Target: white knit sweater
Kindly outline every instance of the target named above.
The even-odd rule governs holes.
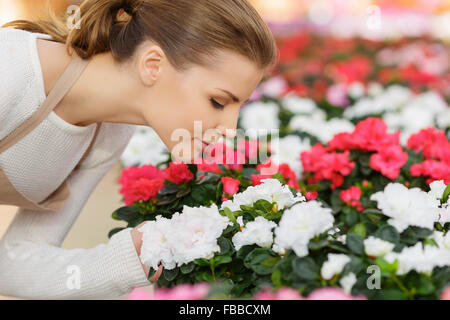
[[[95,123],[85,127],[72,125],[52,112],[45,120],[21,140],[0,155],[0,166],[17,189],[31,199],[38,202],[44,199],[56,189],[67,176],[71,193],[69,201],[63,209],[57,212],[44,213],[20,208],[0,243],[0,295],[37,299],[100,299],[117,297],[127,293],[133,287],[149,285],[134,246],[129,228],[115,234],[108,242],[89,249],[61,249],[61,244],[95,187],[105,175],[118,161],[135,130],[135,125],[104,122],[92,150],[77,173],[70,174],[88,146],[95,131]],[[9,28],[0,28],[0,140],[6,136],[32,115],[45,99],[43,77],[36,45],[36,38],[50,38],[50,36]],[[80,275],[79,289],[75,278]]]

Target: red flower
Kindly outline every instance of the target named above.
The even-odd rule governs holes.
[[[444,180],[445,185],[450,183],[450,166],[446,163],[440,161],[434,160],[426,160],[419,164],[415,164],[410,167],[410,172],[413,177],[423,176],[428,177],[427,183],[437,180]]]
[[[357,209],[357,211],[363,211],[364,209],[361,204],[360,200],[361,196],[361,190],[358,186],[353,186],[348,189],[344,190],[342,190],[339,194],[339,195],[342,201],[348,204],[348,205]]]
[[[237,151],[241,152],[240,153],[245,155],[246,159],[253,159],[257,158],[258,154],[259,146],[259,140],[250,140],[252,141],[244,140],[240,140],[237,146]]]
[[[335,135],[334,136],[328,143],[328,147],[332,149],[333,150],[346,150],[357,149],[358,145],[353,141],[353,133],[344,132],[343,133],[339,133]]]
[[[323,180],[329,180],[332,182],[331,187],[332,190],[342,185],[344,180],[343,176],[349,176],[356,164],[349,159],[350,152],[348,150],[343,153],[333,152],[319,143],[312,147],[310,151],[301,152],[301,159],[304,171],[305,172],[311,172],[315,174],[307,183],[312,184],[317,183]]]
[[[241,183],[240,180],[234,179],[230,177],[223,177],[222,176],[221,181],[223,185],[223,190],[226,197],[229,198],[233,195],[238,192],[240,183]]]
[[[316,191],[310,191],[312,192],[307,192],[305,196],[305,197],[308,201],[315,200],[318,196],[318,192]]]
[[[417,133],[410,136],[407,143],[408,148],[412,149],[417,153],[423,151],[424,157],[428,159],[432,158],[447,161],[450,159],[450,143],[447,138],[443,130],[438,130],[434,128],[429,128],[427,129],[423,129]]]
[[[133,201],[147,201],[157,195],[158,191],[164,187],[164,180],[160,178],[153,179],[141,178],[129,184],[127,188],[122,190],[124,195],[124,203],[127,205],[133,205]]]
[[[354,200],[360,200],[361,196],[361,189],[356,186],[353,186],[348,189],[344,190],[342,190],[339,194],[340,197],[343,202],[348,202]]]
[[[245,159],[245,155],[239,151],[234,150],[228,146],[227,146],[225,142],[217,143],[208,149],[206,156],[209,162],[214,162],[218,164],[223,164],[229,168],[230,170],[234,170],[238,171],[242,170],[243,164],[246,163]]]
[[[191,172],[186,164],[182,162],[172,162],[168,165],[170,166],[164,170],[165,178],[170,181],[176,184],[180,184],[185,182],[189,182],[193,177],[194,176],[192,172]]]
[[[379,150],[378,153],[372,154],[370,159],[369,166],[373,169],[380,172],[385,176],[392,180],[396,179],[400,174],[400,170],[406,163],[408,159],[408,153],[404,152],[401,146],[395,145],[390,146],[386,147]]]
[[[290,167],[288,164],[284,163],[279,166],[278,171],[282,174],[284,178],[287,182],[287,185],[292,187],[297,190],[299,190],[299,187],[296,174]]]
[[[197,163],[197,170],[199,171],[210,172],[221,173],[222,171],[218,168],[216,163],[210,163],[212,164],[206,163],[207,162],[203,159],[199,160],[201,161],[197,160],[194,162]]]
[[[261,180],[266,179],[272,178],[272,175],[253,174],[252,174],[251,176],[251,180],[252,186],[254,186],[258,185],[262,183]]]
[[[135,166],[129,167],[121,171],[121,177],[117,181],[125,188],[130,184],[141,178],[153,179],[158,178],[164,178],[163,172],[152,165],[144,165],[140,167]]]
[[[364,151],[377,151],[389,145],[398,145],[400,132],[399,131],[394,134],[388,134],[387,132],[388,128],[386,124],[382,119],[376,118],[368,118],[362,121],[357,124],[351,138],[351,143],[354,143],[360,149]]]

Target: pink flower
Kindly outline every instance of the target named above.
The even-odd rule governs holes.
[[[240,180],[234,179],[230,177],[222,177],[221,180],[223,187],[224,194],[228,197],[232,196],[233,195],[238,192],[240,183],[241,183]]]
[[[360,200],[361,196],[361,192],[360,188],[356,186],[353,186],[348,189],[344,190],[341,191],[339,195],[343,202],[349,202],[353,200]]]
[[[444,300],[450,300],[450,286],[448,287],[447,287],[443,290],[441,294],[441,298],[439,299]]]
[[[183,284],[176,286],[172,288],[157,288],[154,292],[150,292],[142,288],[134,288],[128,296],[128,300],[196,300],[205,298],[208,294],[210,288],[208,283],[203,282],[192,285],[193,284]]]
[[[346,293],[342,289],[338,288],[331,287],[328,287],[324,288],[320,288],[313,291],[307,298],[307,300],[367,300],[367,298],[361,295],[362,296],[353,296]]]
[[[206,163],[207,162],[203,159],[199,160],[194,161],[197,165],[197,170],[199,171],[210,172],[221,173],[222,171],[218,168],[216,163],[210,163],[212,164]]]
[[[334,84],[328,88],[326,96],[327,100],[332,104],[336,106],[344,107],[348,105],[350,102],[347,97],[347,90],[345,85],[341,84]]]
[[[404,152],[401,146],[395,145],[390,145],[379,150],[378,153],[372,154],[370,159],[369,166],[373,169],[382,173],[383,175],[392,180],[396,179],[400,174],[400,170],[406,163],[408,159],[408,153]]]
[[[348,189],[344,190],[342,190],[339,194],[339,195],[342,201],[346,203],[350,206],[355,208],[360,212],[364,210],[364,208],[363,208],[360,200],[361,196],[361,190],[358,186],[353,186]]]
[[[253,140],[249,141],[243,139],[239,141],[236,150],[245,155],[246,159],[256,159],[258,155],[259,145],[259,140]]]
[[[310,191],[312,192],[307,192],[305,196],[305,197],[308,201],[315,200],[318,196],[318,192],[316,191]]]
[[[222,143],[217,143],[212,146],[207,150],[206,154],[206,158],[209,163],[223,164],[229,168],[230,170],[234,170],[238,171],[242,170],[243,165],[246,161],[245,155],[239,151],[236,151],[228,146],[227,146],[225,142],[220,142]]]
[[[170,181],[176,184],[180,184],[185,182],[189,182],[193,178],[193,174],[189,169],[186,163],[180,162],[172,162],[168,165],[170,166],[164,170],[165,178]]]
[[[274,292],[270,289],[264,289],[255,294],[253,298],[255,300],[302,300],[304,299],[298,291],[298,290],[292,288],[284,287],[283,287],[278,290]]]

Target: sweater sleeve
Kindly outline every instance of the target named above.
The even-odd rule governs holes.
[[[116,164],[125,148],[134,130],[125,125],[120,133],[120,139],[115,139],[109,127],[100,132],[91,152],[85,160],[78,171],[74,171],[67,180],[72,194],[64,208],[56,212],[41,212],[20,208],[0,243],[0,294],[10,296],[32,299],[101,299],[118,297],[129,292],[132,288],[151,284],[147,279],[143,270],[131,237],[131,228],[125,229],[113,235],[107,243],[103,243],[89,249],[64,249],[60,247],[67,234],[95,187],[110,169]]]

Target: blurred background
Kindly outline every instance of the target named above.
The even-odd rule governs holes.
[[[345,117],[348,121],[369,115],[368,109],[375,114],[381,114],[380,99],[370,104],[365,99],[365,112],[359,111],[358,99],[368,96],[404,104],[414,94],[433,92],[433,96],[422,99],[420,103],[435,106],[440,103],[448,103],[450,95],[450,81],[449,76],[450,56],[446,45],[450,38],[450,0],[250,0],[271,28],[279,43],[280,53],[280,63],[272,74],[255,94],[254,101],[266,96],[278,98],[290,94],[311,99],[327,112],[327,119],[342,116],[346,107],[349,111]],[[123,205],[119,191],[120,187],[117,182],[122,168],[130,165],[148,163],[156,164],[163,159],[164,147],[155,135],[149,128],[141,128],[118,164],[109,172],[97,187],[63,243],[63,248],[89,248],[108,240],[107,234],[112,228],[124,226],[124,223],[111,219],[111,212]],[[400,126],[406,135],[426,126],[435,125],[449,132],[450,116],[448,107],[429,107],[425,113],[416,103],[413,110],[392,114],[386,120],[391,127]],[[16,19],[34,19],[45,16],[46,3],[59,12],[65,12],[69,6],[82,2],[71,0],[0,0],[0,24]],[[0,238],[4,234],[16,211],[14,207],[0,206]],[[393,84],[402,85],[408,92],[405,99],[405,91],[383,91]],[[310,119],[302,124],[307,131],[307,123],[314,123],[315,128],[324,128]]]

